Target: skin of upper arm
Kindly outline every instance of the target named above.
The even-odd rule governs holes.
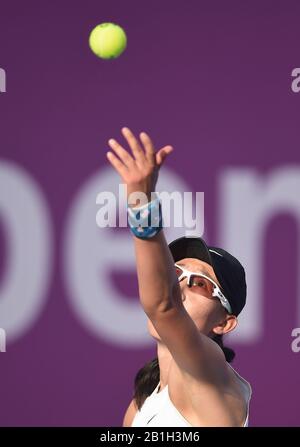
[[[133,399],[129,405],[124,416],[122,427],[131,427],[134,417],[137,411],[138,410],[134,399]]]
[[[228,390],[230,380],[225,357],[220,347],[206,335],[201,334],[186,310],[182,307],[168,310],[164,312],[148,315],[160,337],[170,352],[181,374],[186,394],[189,398],[195,414],[207,425],[235,426],[240,424],[238,418],[243,412],[241,401],[231,394]]]
[[[154,326],[162,341],[167,347],[177,365],[183,374],[191,376],[194,380],[213,383],[220,383],[227,380],[226,373],[227,371],[225,358],[223,352],[215,342],[205,335],[200,333],[194,322],[183,306],[175,306],[163,312],[155,312],[147,314]]]

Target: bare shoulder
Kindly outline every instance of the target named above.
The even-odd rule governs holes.
[[[133,420],[138,409],[134,398],[132,400],[129,405],[124,416],[123,423],[122,427],[131,427]]]

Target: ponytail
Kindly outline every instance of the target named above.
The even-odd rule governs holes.
[[[160,380],[160,373],[158,361],[157,356],[154,359],[144,365],[138,372],[135,377],[134,384],[134,395],[133,397],[139,410],[140,410],[146,398],[152,394],[158,384]],[[235,356],[235,352],[230,348],[223,346],[223,335],[214,335],[213,340],[220,346],[223,351],[225,358],[228,363],[232,362]]]
[[[134,398],[139,411],[142,406],[146,398],[151,395],[155,388],[159,382],[160,378],[160,373],[158,361],[157,357],[152,360],[144,365],[138,372],[136,375],[134,383]]]
[[[230,364],[233,360],[235,356],[235,352],[230,348],[223,345],[223,336],[221,335],[215,334],[212,338],[220,347],[222,350],[225,356],[226,361]]]

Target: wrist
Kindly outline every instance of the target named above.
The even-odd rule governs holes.
[[[130,207],[129,205],[127,209],[128,213],[128,223],[131,230],[134,235],[139,238],[143,239],[147,239],[151,238],[157,234],[163,227],[162,216],[162,211],[160,201],[158,196],[156,193],[151,196],[152,200],[141,206],[135,207]]]
[[[128,207],[133,208],[139,208],[147,206],[150,203],[158,197],[157,193],[155,191],[153,192],[145,192],[138,190],[132,192],[127,195],[127,203]]]

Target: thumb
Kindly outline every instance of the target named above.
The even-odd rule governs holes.
[[[159,150],[156,154],[156,164],[159,166],[161,166],[163,163],[166,157],[173,151],[173,147],[169,145],[168,145]]]

